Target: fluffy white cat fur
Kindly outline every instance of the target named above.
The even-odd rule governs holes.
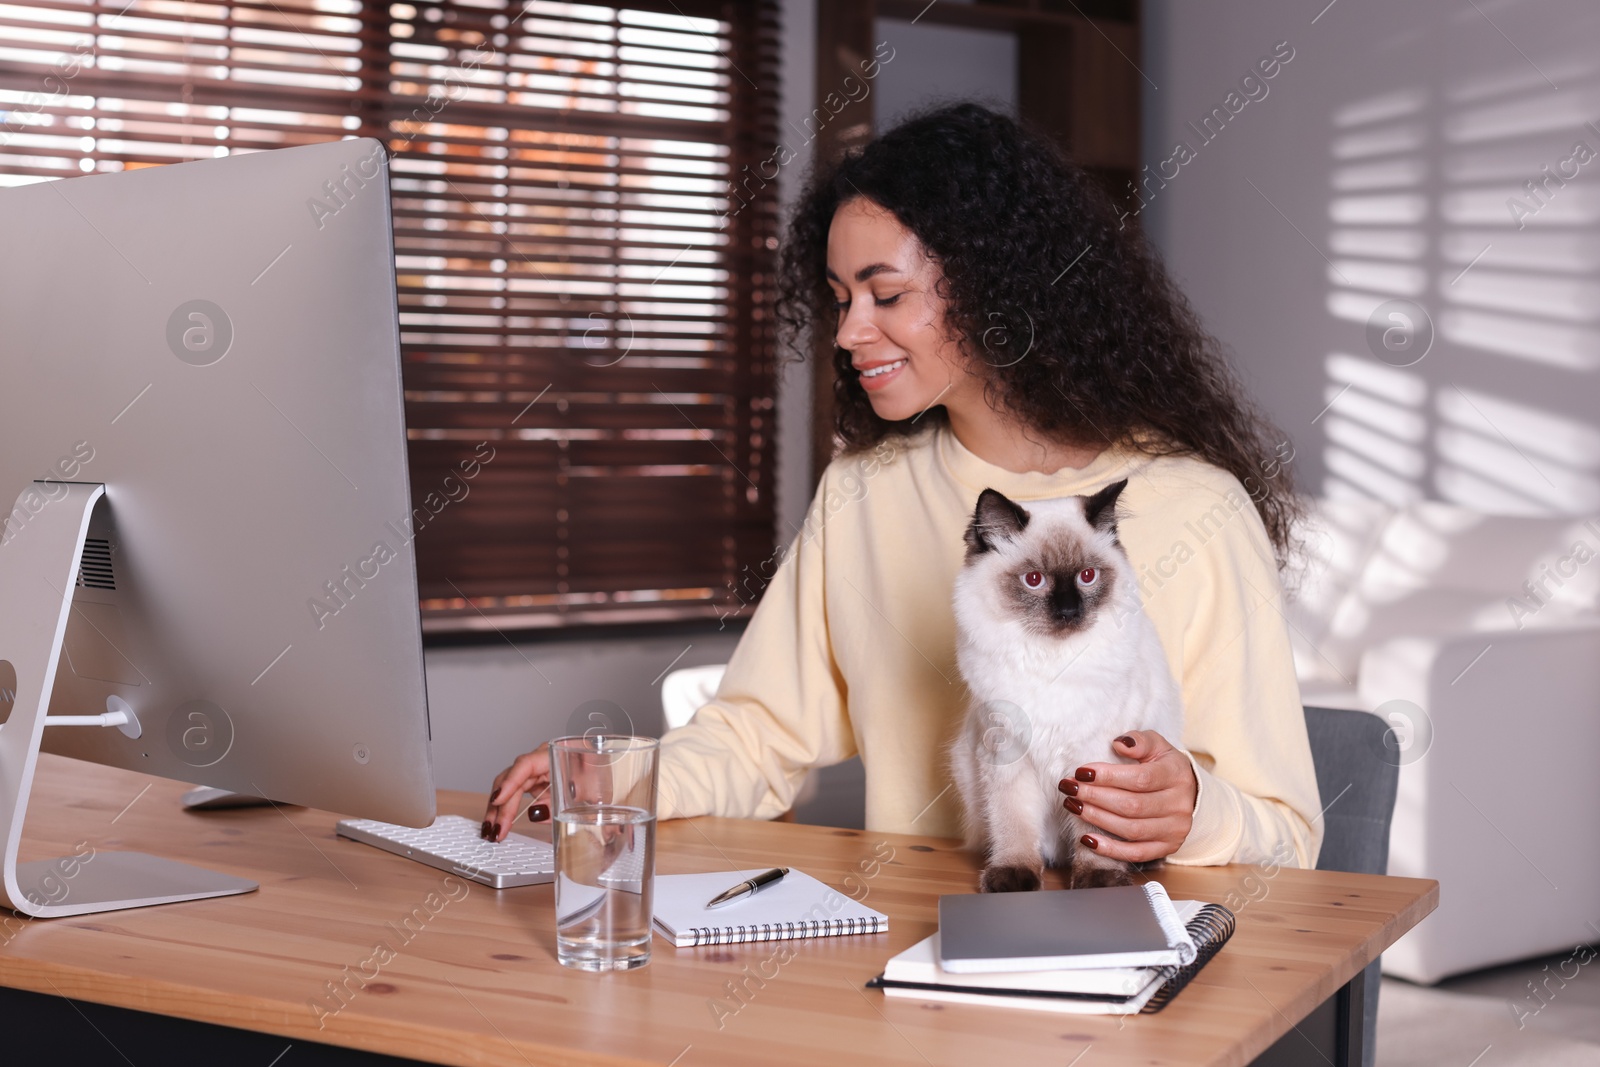
[[[1107,835],[1066,810],[1057,784],[1087,762],[1128,762],[1113,748],[1113,739],[1132,730],[1156,730],[1175,744],[1182,742],[1182,700],[1153,624],[1143,610],[1134,571],[1117,537],[1117,504],[1125,479],[1094,494],[1018,504],[989,488],[981,494],[966,536],[967,554],[954,591],[959,669],[971,696],[962,729],[949,750],[951,770],[963,803],[968,843],[987,857],[979,888],[986,892],[1038,889],[1045,866],[1068,868],[1071,887],[1130,883],[1131,864],[1101,855],[1079,843],[1083,834]]]

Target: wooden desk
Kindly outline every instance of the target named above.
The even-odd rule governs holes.
[[[596,975],[561,969],[555,960],[551,886],[495,891],[335,836],[333,814],[296,808],[184,814],[177,783],[44,756],[32,806],[26,859],[69,854],[83,840],[97,849],[139,849],[257,879],[263,888],[246,896],[46,921],[0,915],[0,986],[49,996],[5,992],[35,1017],[64,997],[273,1035],[270,1046],[296,1045],[281,1067],[317,1062],[310,1041],[453,1065],[636,1064],[747,1067],[758,1065],[1069,1063],[1092,1047],[1095,1063],[1242,1065],[1261,1053],[1436,906],[1439,886],[1433,881],[1241,867],[1167,869],[1160,877],[1175,899],[1249,897],[1232,942],[1163,1013],[1124,1020],[889,1000],[862,987],[890,956],[935,931],[937,895],[975,887],[975,863],[950,840],[721,819],[668,822],[660,827],[660,873],[793,864],[892,916],[884,935],[678,950],[657,939],[653,963],[636,973]],[[444,792],[441,810],[480,817],[481,796]],[[328,990],[349,977],[352,991],[343,1005]],[[99,1029],[92,1007],[65,1006]],[[373,950],[382,941],[395,951],[386,963]],[[107,1064],[124,1062],[102,1045]]]

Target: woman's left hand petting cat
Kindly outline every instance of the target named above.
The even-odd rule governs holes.
[[[1199,787],[1190,759],[1157,731],[1133,731],[1117,738],[1113,749],[1137,763],[1089,763],[1077,769],[1073,778],[1061,780],[1059,787],[1065,809],[1107,834],[1085,834],[1078,843],[1108,858],[1139,863],[1165,858],[1180,847],[1190,832]]]

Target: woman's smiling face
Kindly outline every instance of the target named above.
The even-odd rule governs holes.
[[[940,266],[919,241],[892,213],[863,196],[842,203],[834,215],[828,235],[827,279],[838,303],[836,343],[848,352],[877,417],[891,422],[914,418],[935,404],[981,400],[982,381],[971,372],[960,342],[948,332],[945,302],[939,292]]]

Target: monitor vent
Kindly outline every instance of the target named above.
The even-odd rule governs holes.
[[[79,577],[77,583],[77,587],[106,590],[115,590],[116,586],[112,567],[110,542],[105,539],[87,538],[81,560]]]

